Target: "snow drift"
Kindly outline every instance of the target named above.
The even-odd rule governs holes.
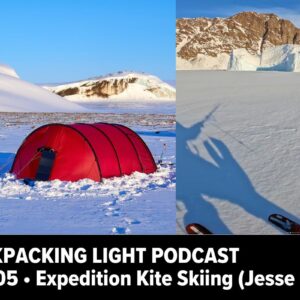
[[[261,55],[251,55],[247,50],[243,49],[237,49],[232,51],[230,58],[228,69],[234,71],[275,71],[300,72],[299,56],[300,50],[300,45],[282,45],[265,49]]]
[[[2,74],[10,76],[17,78],[19,78],[19,77],[15,70],[9,66],[8,65],[0,64],[0,74]]]
[[[69,102],[62,98],[49,92],[42,88],[28,82],[21,80],[13,69],[4,65],[0,65],[0,111],[5,112],[81,112],[87,110],[80,106]]]
[[[43,86],[45,89],[71,100],[90,100],[101,99],[142,100],[146,99],[163,100],[169,99],[170,100],[175,100],[176,95],[174,87],[165,82],[161,81],[158,77],[143,73],[129,72],[119,72],[117,73],[75,82],[57,85]]]

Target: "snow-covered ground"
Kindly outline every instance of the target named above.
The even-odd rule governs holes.
[[[82,106],[94,112],[109,113],[120,113],[122,114],[130,112],[130,113],[141,114],[145,113],[150,114],[176,114],[175,100],[127,100],[111,99],[107,100],[99,99],[91,101],[87,101],[77,100],[73,99],[72,102]]]
[[[183,233],[185,224],[196,222],[203,224],[215,233],[254,234],[280,234],[280,231],[268,223],[267,219],[270,213],[281,213],[300,223],[300,186],[299,182],[300,168],[300,101],[299,90],[300,74],[281,72],[233,72],[211,71],[178,71],[177,77],[177,232]]]
[[[163,161],[175,163],[175,114],[168,115],[161,107],[161,114],[139,113],[131,113],[127,106],[127,114],[111,113],[68,114],[60,113],[53,114],[49,113],[0,113],[0,233],[5,234],[125,234],[175,234],[175,165],[168,165],[159,168],[156,173],[148,175],[137,173],[121,178],[107,179],[100,183],[89,180],[82,180],[76,183],[56,181],[36,183],[34,187],[29,187],[21,181],[15,180],[13,176],[8,173],[15,154],[23,139],[35,128],[45,123],[100,122],[108,122],[121,123],[130,127],[138,132],[148,145],[154,156],[156,161],[160,158],[163,149],[167,146],[163,155]],[[173,113],[175,109],[173,101]]]

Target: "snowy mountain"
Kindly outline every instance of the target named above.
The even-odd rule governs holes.
[[[300,39],[300,29],[294,26],[290,21],[282,19],[273,14],[261,14],[253,12],[243,12],[228,18],[204,18],[182,19],[177,19],[177,69],[215,69],[248,70],[267,69],[277,70],[297,71],[298,58]]]
[[[70,100],[105,99],[112,99],[133,100],[154,99],[158,100],[163,99],[175,99],[176,93],[175,88],[167,83],[162,81],[157,77],[147,74],[132,72],[118,72],[118,73],[90,79],[69,83],[57,85],[49,85],[43,86],[44,88]]]
[[[62,98],[49,92],[42,88],[28,82],[19,79],[15,70],[8,66],[4,65],[0,65],[0,111],[3,112],[81,112],[87,110],[80,106],[69,102]]]

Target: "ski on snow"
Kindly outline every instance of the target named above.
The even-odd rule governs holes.
[[[212,234],[212,232],[210,231],[205,227],[197,223],[191,223],[186,226],[186,231],[188,234],[195,235],[203,235]]]
[[[300,234],[300,224],[280,214],[271,214],[268,219],[272,224],[286,232],[290,234]],[[202,225],[201,225],[197,223],[191,223],[186,226],[186,231],[188,234],[195,235],[203,235],[212,234],[212,232]]]
[[[300,224],[297,223],[293,221],[286,217],[279,214],[271,214],[268,219],[271,223],[280,228],[284,231],[291,234],[299,234],[300,232]]]

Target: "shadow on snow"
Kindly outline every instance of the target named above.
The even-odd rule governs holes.
[[[283,209],[266,199],[256,191],[250,179],[240,165],[234,158],[227,146],[220,139],[210,138],[202,143],[204,146],[214,163],[212,163],[203,158],[197,148],[193,153],[188,146],[188,141],[194,140],[200,136],[206,121],[210,119],[217,107],[201,121],[189,128],[184,127],[178,121],[176,126],[177,142],[177,200],[183,202],[187,211],[184,217],[184,225],[191,223],[200,223],[206,226],[215,233],[228,234],[232,233],[220,217],[215,207],[209,202],[205,200],[205,196],[215,198],[221,201],[228,201],[242,208],[250,214],[267,222],[268,216],[273,213],[277,213],[282,214],[296,221],[300,220]]]
[[[14,153],[7,153],[3,152],[5,153],[0,153],[0,176],[1,176],[6,173],[9,172],[13,162],[15,155]]]

